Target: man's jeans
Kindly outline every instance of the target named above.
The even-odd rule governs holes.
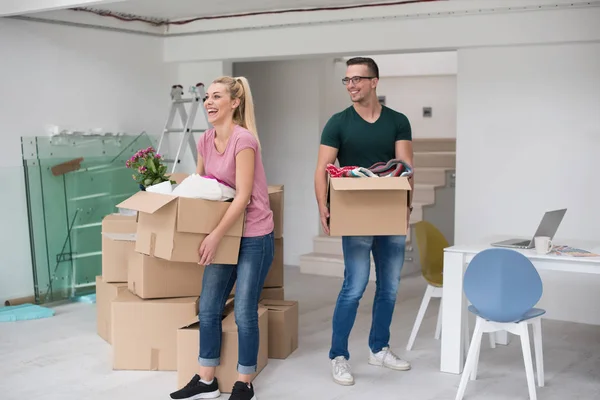
[[[222,334],[222,315],[226,301],[237,279],[234,307],[234,311],[238,332],[239,341],[238,346],[238,372],[242,374],[253,374],[257,369],[257,361],[259,346],[258,303],[264,282],[268,273],[274,257],[274,235],[271,233],[265,236],[255,237],[242,237],[241,242],[239,256],[237,265],[214,264],[206,266],[203,278],[203,284],[199,307],[200,345],[199,360],[200,365],[208,367],[217,367],[220,363],[221,342]]]
[[[339,295],[333,317],[333,326],[332,345],[329,356],[331,360],[340,355],[349,360],[348,339],[356,318],[359,302],[369,281],[370,265],[370,254],[372,250],[376,268],[376,290],[372,314],[372,324],[369,339],[369,346],[372,352],[376,353],[389,346],[390,328],[400,279],[400,275],[404,261],[406,236],[351,236],[342,238],[345,268],[343,285]]]

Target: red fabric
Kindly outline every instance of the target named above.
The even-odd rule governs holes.
[[[339,168],[332,164],[328,164],[326,167],[327,172],[329,173],[330,177],[335,178],[343,177],[347,176],[346,173],[353,170],[359,168],[355,166],[348,166]]]

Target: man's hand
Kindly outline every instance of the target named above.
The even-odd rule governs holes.
[[[327,193],[328,191],[327,172],[326,168],[328,164],[333,164],[337,158],[338,150],[337,148],[324,145],[320,145],[319,150],[317,165],[315,172],[315,176],[314,180],[315,184],[315,193],[319,211],[322,226],[325,234],[329,235],[330,230],[328,225],[329,211],[327,207]]]
[[[204,266],[212,263],[215,257],[217,249],[221,239],[217,234],[211,233],[202,241],[199,247],[199,264]]]
[[[329,235],[330,232],[329,229],[328,219],[330,214],[328,208],[325,206],[319,206],[319,210],[322,227],[325,234]]]

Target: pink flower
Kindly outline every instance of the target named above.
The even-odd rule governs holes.
[[[147,167],[143,166],[140,166],[138,169],[139,174],[140,173],[143,173],[147,171]]]
[[[160,160],[161,159],[161,155],[160,154],[156,154],[155,157],[155,159]]]
[[[131,165],[130,160],[127,160],[125,164],[128,169]]]

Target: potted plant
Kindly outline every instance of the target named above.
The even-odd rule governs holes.
[[[140,150],[133,155],[130,159],[126,161],[126,167],[134,170],[135,172],[131,177],[139,184],[140,190],[145,190],[152,186],[151,191],[155,191],[165,193],[171,193],[171,184],[176,184],[166,176],[167,166],[163,164],[161,155],[156,153],[153,147],[148,148]]]

